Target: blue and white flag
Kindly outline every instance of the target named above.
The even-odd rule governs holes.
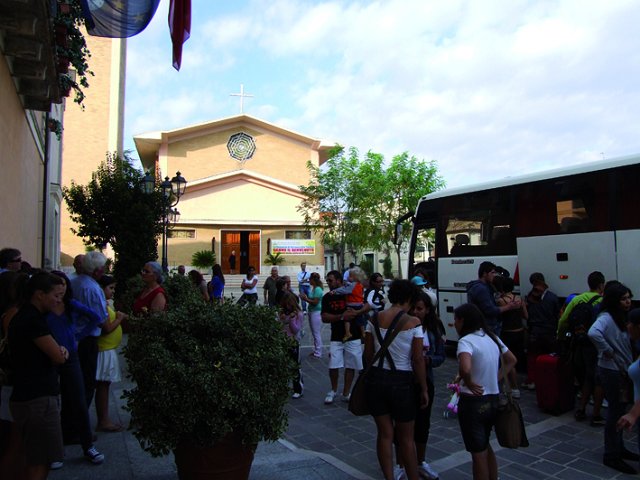
[[[124,38],[133,36],[144,30],[154,16],[160,0],[80,0],[85,18],[87,30],[90,35],[111,38]]]

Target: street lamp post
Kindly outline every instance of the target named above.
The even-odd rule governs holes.
[[[167,241],[168,229],[171,223],[175,223],[179,220],[180,212],[175,207],[184,193],[185,193],[187,182],[178,171],[174,177],[170,180],[168,175],[160,185],[162,196],[163,205],[162,212],[162,267],[163,272],[168,273],[168,243]],[[146,173],[144,184],[146,192],[151,192],[155,184],[153,178],[150,173]]]

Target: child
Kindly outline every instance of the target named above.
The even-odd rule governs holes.
[[[303,323],[303,311],[300,309],[297,296],[291,292],[285,292],[280,302],[281,311],[279,318],[283,326],[285,332],[288,336],[296,341],[295,347],[292,347],[290,353],[292,358],[298,366],[297,373],[293,380],[293,388],[294,392],[291,398],[296,399],[301,398],[303,391],[303,384],[301,372],[299,366],[299,341],[298,337]]]
[[[364,291],[363,282],[365,278],[365,273],[360,267],[354,267],[349,270],[349,284],[329,292],[335,295],[346,295],[346,303],[347,309],[360,310],[364,305]],[[364,338],[364,329],[368,318],[364,315],[358,315],[355,319],[356,323],[360,328],[362,332],[362,338]],[[345,330],[345,334],[343,338],[343,342],[348,341],[352,336],[350,330],[352,321],[344,320]]]
[[[96,377],[97,381],[95,403],[98,424],[96,430],[106,432],[118,432],[123,430],[123,426],[112,422],[109,417],[109,390],[111,382],[117,382],[121,380],[121,376],[116,348],[120,345],[122,338],[122,331],[121,322],[128,316],[120,312],[116,312],[113,307],[113,296],[115,288],[115,279],[109,275],[104,275],[99,281],[107,300],[108,319],[103,325],[101,335],[98,339],[98,353]]]

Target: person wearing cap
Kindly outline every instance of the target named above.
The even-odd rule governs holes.
[[[433,306],[434,305],[436,309],[438,304],[437,296],[434,290],[429,287],[428,280],[421,274],[419,273],[413,277],[410,282],[420,287],[425,291],[430,298]]]

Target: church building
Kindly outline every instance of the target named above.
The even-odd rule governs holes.
[[[324,253],[320,237],[304,227],[302,214],[296,210],[303,198],[299,186],[308,184],[310,178],[307,161],[318,167],[326,160],[332,144],[289,130],[245,114],[172,130],[141,134],[134,137],[135,145],[144,169],[157,172],[161,178],[173,178],[178,171],[187,181],[186,190],[176,207],[180,213],[178,222],[171,225],[168,236],[168,262],[170,270],[181,264],[190,265],[192,253],[201,250],[213,250],[225,274],[231,273],[229,259],[233,251],[236,260],[235,273],[246,273],[248,265],[254,266],[258,274],[268,275],[270,267],[264,262],[268,254],[282,253],[286,261],[280,268],[280,274],[296,275],[302,261],[308,264],[307,270],[324,273]]]

